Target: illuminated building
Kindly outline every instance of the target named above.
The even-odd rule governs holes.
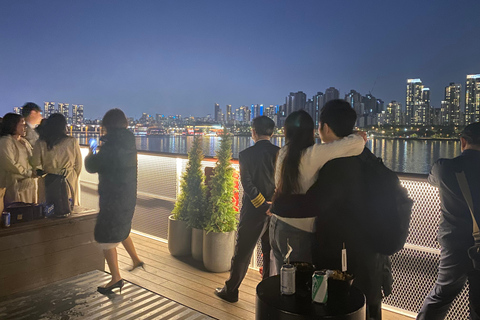
[[[51,115],[55,113],[55,102],[44,102],[44,118],[48,118]]]
[[[471,75],[467,75],[466,79],[465,92],[465,124],[467,125],[471,123],[480,121],[480,74],[473,74]]]
[[[461,84],[450,83],[449,86],[445,87],[445,98],[442,102],[441,112],[442,114],[442,125],[460,125],[461,113],[460,96],[461,98]]]
[[[385,122],[386,124],[397,125],[402,125],[403,123],[402,114],[403,116],[401,104],[396,101],[392,101],[387,105],[386,112],[386,117]]]
[[[69,104],[67,103],[58,103],[58,113],[62,114],[65,118],[67,122],[67,123],[71,123],[69,113]]]
[[[222,122],[223,120],[222,110],[221,109],[218,103],[216,104],[215,105],[214,114],[214,118],[215,122]]]
[[[422,90],[424,87],[422,83],[421,79],[407,79],[406,101],[405,106],[405,118],[407,125],[417,125],[421,120],[417,118],[421,112],[417,112],[423,103],[422,96]]]
[[[83,105],[72,105],[72,124],[80,125],[84,123],[84,112]]]
[[[233,121],[232,106],[230,105],[226,105],[226,119],[225,119],[227,123],[231,123]]]
[[[323,107],[325,103],[325,97],[323,93],[321,92],[317,92],[317,94],[313,96],[313,101],[315,112],[314,120],[315,124],[315,128],[319,126],[319,117],[321,110]]]
[[[363,98],[361,94],[354,90],[350,90],[350,92],[345,95],[345,100],[350,104],[357,114],[357,116],[363,115],[365,112],[364,103],[362,102]]]

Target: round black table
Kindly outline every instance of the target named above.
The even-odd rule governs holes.
[[[281,295],[280,290],[280,277],[277,275],[266,279],[262,281],[257,285],[256,304],[256,320],[263,320],[270,319],[274,320],[307,319],[324,319],[347,320],[366,320],[365,298],[362,292],[355,287],[351,287],[349,297],[345,303],[339,306],[332,303],[320,304],[312,302],[311,298],[298,295],[299,294],[289,295]]]

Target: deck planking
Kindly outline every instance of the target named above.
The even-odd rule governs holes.
[[[126,251],[122,246],[118,247],[119,266],[122,275],[125,279],[172,300],[203,313],[211,317],[222,320],[255,319],[255,307],[256,285],[261,281],[261,277],[257,270],[250,269],[239,290],[239,301],[235,303],[225,302],[214,295],[214,289],[222,286],[229,277],[229,273],[212,273],[206,270],[201,262],[196,261],[190,257],[177,258],[170,255],[167,244],[163,242],[132,233],[131,235],[139,255],[146,263],[145,270],[139,269],[132,272],[127,271],[131,268],[132,263]],[[413,318],[383,310],[383,320],[408,320]]]

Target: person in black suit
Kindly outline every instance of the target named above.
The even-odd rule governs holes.
[[[226,301],[233,302],[238,301],[238,289],[247,272],[251,257],[258,240],[267,231],[269,220],[266,212],[270,206],[270,202],[275,190],[274,171],[277,154],[279,148],[270,142],[275,126],[275,122],[266,116],[261,116],[254,119],[252,123],[252,135],[255,145],[246,149],[239,153],[240,175],[244,192],[243,196],[238,229],[238,236],[229,277],[223,288],[217,288],[215,294]],[[263,267],[263,279],[269,276],[270,254],[270,245],[267,237],[262,237]]]

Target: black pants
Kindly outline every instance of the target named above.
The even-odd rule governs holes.
[[[259,239],[267,230],[269,222],[269,217],[264,214],[258,212],[254,212],[251,214],[245,214],[240,220],[238,228],[238,233],[234,256],[232,259],[232,264],[230,272],[230,278],[225,283],[227,291],[232,292],[237,291],[246,274],[247,273],[253,251]],[[265,244],[262,240],[262,248],[264,263],[264,279],[268,274],[269,267],[270,247],[268,240]]]
[[[420,320],[431,320],[444,319],[453,301],[463,288],[467,279],[469,282],[469,297],[470,317],[474,320],[480,320],[480,271],[473,269],[473,264],[467,253],[467,248],[442,248],[441,252],[439,268],[437,280],[432,291],[428,295],[417,317]]]

